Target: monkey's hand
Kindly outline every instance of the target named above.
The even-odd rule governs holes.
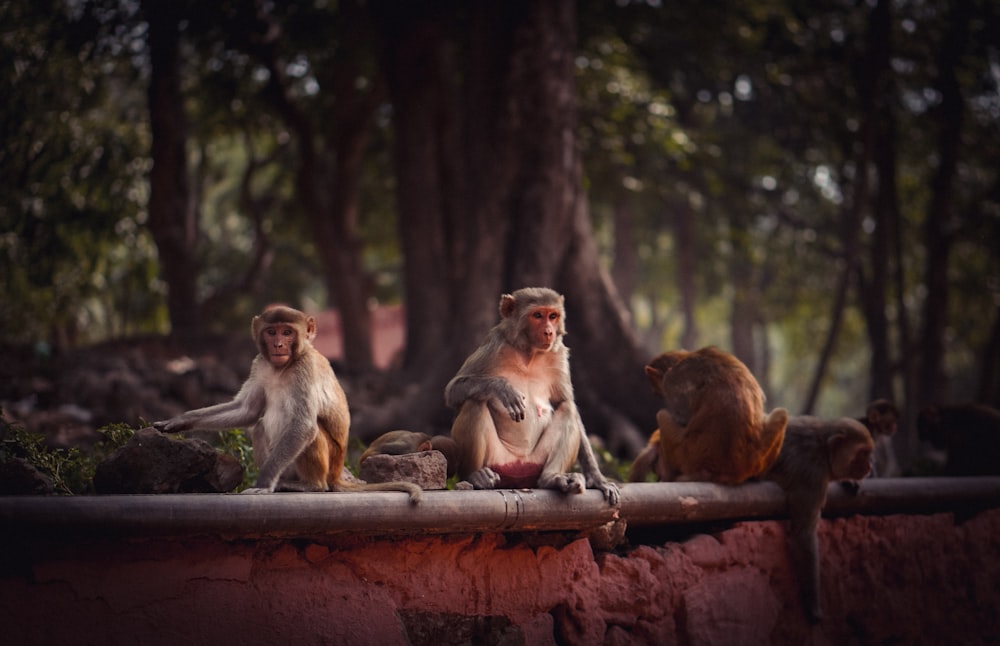
[[[601,480],[588,478],[587,483],[588,488],[596,489],[600,491],[610,506],[618,506],[620,502],[620,490],[616,483],[610,481],[602,478]]]
[[[842,481],[839,481],[841,488],[851,495],[858,495],[861,485],[860,481],[850,480],[846,480]]]
[[[153,428],[161,432],[168,433],[173,433],[191,429],[191,424],[185,421],[180,417],[175,417],[168,420],[157,421],[152,424]]]
[[[271,489],[257,487],[253,487],[251,488],[247,488],[240,492],[240,494],[252,494],[250,495],[273,493]]]
[[[474,489],[489,490],[495,489],[499,486],[500,480],[500,475],[488,467],[484,467],[469,475],[467,481],[473,485]]]
[[[496,397],[503,409],[507,411],[513,421],[520,422],[525,419],[527,404],[527,397],[505,382],[504,387],[497,390]]]

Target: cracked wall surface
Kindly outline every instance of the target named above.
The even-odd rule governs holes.
[[[699,534],[680,542],[638,545],[596,554],[588,540],[564,533],[455,535],[396,538],[320,537],[314,539],[162,538],[4,540],[0,577],[0,620],[4,644],[258,644],[582,644],[984,644],[1000,642],[1000,510],[991,510],[958,522],[952,514],[847,517],[820,523],[825,621],[813,627],[805,620],[796,595],[795,577],[785,551],[785,524],[778,521],[742,522],[712,534]]]

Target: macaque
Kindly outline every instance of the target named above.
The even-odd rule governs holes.
[[[788,419],[784,440],[778,459],[760,478],[777,483],[785,491],[790,519],[788,545],[793,567],[799,582],[801,598],[806,615],[814,623],[822,619],[820,595],[820,561],[816,531],[830,481],[859,481],[869,474],[873,442],[868,430],[857,420],[847,417],[829,421],[810,416],[793,416]]]
[[[928,406],[918,413],[917,426],[920,440],[929,442],[936,448],[947,452],[945,474],[951,476],[1000,475],[1000,411],[982,404],[966,403],[968,404]]]
[[[898,408],[890,401],[885,399],[878,399],[873,401],[868,405],[865,416],[858,419],[868,430],[874,442],[873,460],[871,477],[894,477],[900,475],[901,471],[892,444],[892,436],[896,433],[899,416]]]
[[[499,304],[500,322],[489,331],[483,344],[469,356],[445,390],[446,405],[457,410],[451,432],[458,453],[458,476],[477,489],[540,487],[571,493],[582,493],[586,487],[599,489],[610,504],[618,505],[619,488],[602,475],[575,404],[569,369],[569,352],[562,340],[565,330],[564,297],[549,288],[525,288],[502,296]],[[583,473],[568,472],[577,460]]]
[[[263,493],[277,491],[386,490],[407,492],[412,503],[420,502],[421,489],[414,484],[399,482],[366,485],[341,481],[350,420],[347,400],[330,364],[311,344],[317,330],[315,319],[295,309],[279,306],[267,309],[252,320],[251,332],[259,351],[252,364],[250,375],[232,401],[187,412],[168,420],[156,422],[152,425],[162,432],[177,432],[191,429],[218,430],[254,425],[250,434],[254,458],[260,473],[254,486],[243,493]]]
[[[441,451],[447,462],[447,473],[448,477],[455,475],[456,470],[457,450],[454,442],[450,437],[442,435],[430,436],[425,433],[402,430],[394,430],[386,433],[373,440],[359,458],[359,464],[364,462],[367,458],[373,455],[402,455],[433,450]]]
[[[630,481],[641,481],[652,468],[660,481],[709,481],[734,485],[760,474],[776,460],[783,440],[788,414],[780,407],[765,415],[763,391],[747,367],[733,356],[714,347],[707,347],[695,352],[674,351],[661,354],[644,367],[653,391],[664,399],[665,407],[657,413],[658,428],[633,464],[630,474]]]

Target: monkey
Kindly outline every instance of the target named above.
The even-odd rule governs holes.
[[[919,411],[917,421],[918,438],[947,453],[944,471],[949,476],[1000,475],[1000,411],[982,404],[966,403],[967,404],[927,406]]]
[[[603,477],[587,436],[575,402],[569,367],[569,350],[561,338],[566,334],[564,296],[547,287],[528,287],[501,296],[499,304],[500,321],[488,332],[484,341],[467,359],[445,389],[445,404],[456,411],[451,431],[458,455],[458,477],[478,489],[539,487],[570,493],[582,493],[586,487],[598,489],[610,505],[617,505],[621,496],[617,485]],[[578,460],[582,473],[568,472]]]
[[[329,362],[311,345],[316,332],[316,319],[290,307],[275,306],[254,317],[251,324],[251,334],[258,348],[249,376],[231,402],[189,411],[168,420],[154,422],[153,427],[163,432],[177,432],[191,429],[218,430],[253,425],[250,435],[254,458],[260,472],[255,485],[242,493],[267,493],[277,491],[386,490],[407,492],[413,504],[421,500],[421,489],[414,484],[401,482],[370,484],[347,483],[341,480],[350,419],[346,396]]]
[[[811,416],[792,416],[788,420],[783,443],[777,459],[771,467],[761,475],[760,479],[776,482],[786,494],[789,517],[788,547],[793,567],[799,582],[800,595],[807,618],[814,624],[822,620],[820,593],[820,566],[817,531],[822,508],[826,500],[828,485],[831,481],[859,481],[868,475],[874,445],[870,433],[858,420],[846,417],[835,420],[824,420]]]
[[[738,484],[765,471],[778,457],[788,417],[786,409],[778,408],[765,415],[763,391],[746,366],[732,355],[712,346],[693,352],[680,350],[663,353],[655,358],[644,368],[654,393],[663,398],[665,407],[657,413],[657,428],[647,445],[632,464],[629,481],[640,481],[652,469],[661,481],[688,481],[703,480],[733,485]]]
[[[894,477],[900,475],[901,471],[892,444],[892,436],[896,433],[898,420],[900,416],[897,407],[890,401],[886,399],[876,399],[869,404],[864,417],[857,418],[868,430],[874,442],[873,462],[870,477]]]
[[[455,476],[457,455],[455,444],[451,437],[442,435],[429,436],[425,433],[402,430],[394,430],[386,433],[373,440],[359,458],[359,464],[373,455],[401,455],[433,450],[440,451],[445,457],[447,464],[447,477]]]

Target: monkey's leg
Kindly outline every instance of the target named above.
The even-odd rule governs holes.
[[[276,487],[280,490],[312,492],[328,490],[328,474],[330,470],[330,443],[325,434],[317,431],[316,438],[296,459],[294,463],[295,480],[289,480],[281,477]]]
[[[657,429],[652,435],[646,447],[638,454],[630,468],[628,479],[629,482],[641,482],[645,481],[648,474],[652,471],[659,477],[658,461],[660,448],[659,445],[659,433]]]
[[[585,474],[569,472],[581,452],[581,442],[585,440],[582,427],[573,402],[564,402],[553,411],[551,420],[542,433],[532,453],[532,460],[544,463],[538,479],[538,487],[558,490],[567,493],[582,493],[586,487]]]
[[[291,424],[273,434],[268,431],[260,431],[272,438],[267,456],[259,463],[259,474],[254,487],[246,490],[242,493],[252,493],[273,492],[277,488],[279,480],[289,467],[313,444],[319,430],[310,424]],[[324,482],[323,491],[327,487]]]
[[[666,409],[660,409],[657,414],[657,418],[659,437],[659,458],[655,464],[657,473],[661,481],[673,481],[684,474],[683,463],[681,454],[686,429],[676,423],[671,414]]]
[[[458,478],[469,482],[477,489],[494,489],[500,484],[500,476],[487,466],[488,447],[491,439],[498,441],[495,425],[486,403],[468,399],[462,406],[452,425],[451,436],[456,446],[458,458]]]
[[[762,444],[767,447],[760,461],[759,470],[752,475],[757,475],[770,467],[778,457],[783,441],[788,419],[787,411],[782,408],[776,408],[765,418],[761,436]]]

